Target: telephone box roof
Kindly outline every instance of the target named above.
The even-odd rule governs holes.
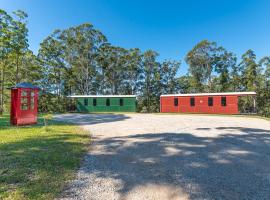
[[[14,86],[10,88],[13,89],[22,88],[37,89],[41,89],[37,86],[35,86],[30,83],[26,82],[22,82],[17,84]]]

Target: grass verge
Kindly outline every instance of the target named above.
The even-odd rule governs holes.
[[[255,118],[262,119],[270,121],[270,118],[265,117],[257,115],[253,114],[255,115],[239,114],[217,114],[201,113],[154,113],[152,114],[163,115],[184,115],[182,116],[186,115],[201,116],[212,116],[229,117],[236,117],[251,118]]]
[[[90,140],[87,133],[74,125],[56,122],[50,119],[52,118],[47,116],[46,122],[47,126],[44,126],[44,118],[40,116],[38,124],[33,126],[15,127],[9,126],[9,115],[0,116],[0,199],[12,199],[17,200],[32,199],[53,199],[58,196],[63,189],[66,183],[74,177],[75,171],[79,166],[83,156],[86,151]]]

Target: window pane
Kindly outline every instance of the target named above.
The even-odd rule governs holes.
[[[84,106],[88,106],[88,99],[86,97],[84,100]]]
[[[34,97],[34,91],[31,91],[31,97]]]
[[[21,100],[21,104],[27,104],[28,102],[28,98],[26,97],[22,97]]]
[[[178,98],[174,98],[174,106],[178,106]]]
[[[221,104],[222,106],[226,106],[226,97],[221,97]]]
[[[20,108],[21,106],[21,110],[28,110],[28,102],[29,98],[26,96],[22,97],[21,96],[20,104],[21,102]]]
[[[208,106],[213,106],[213,97],[208,97]]]
[[[23,97],[27,97],[28,92],[26,90],[22,90],[21,95]]]
[[[96,106],[97,104],[97,99],[93,99],[93,106]]]
[[[106,99],[106,106],[110,106],[110,99]]]
[[[119,100],[120,106],[123,106],[124,102],[122,98]]]
[[[195,106],[195,98],[193,97],[191,98],[190,99],[190,106]]]
[[[28,105],[26,104],[21,104],[21,110],[28,110]]]

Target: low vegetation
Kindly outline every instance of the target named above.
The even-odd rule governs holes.
[[[5,115],[0,118],[0,199],[24,200],[25,199],[54,199],[63,189],[67,181],[73,178],[75,170],[79,167],[82,158],[87,149],[87,145],[89,142],[89,138],[87,133],[75,126],[52,121],[49,116],[46,122],[47,126],[44,126],[44,117],[39,118],[38,124],[34,126],[16,127],[9,126],[9,116]]]

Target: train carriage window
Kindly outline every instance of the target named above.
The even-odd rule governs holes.
[[[221,97],[221,106],[226,106],[227,105],[226,101],[226,97]]]
[[[120,106],[123,106],[124,104],[124,99],[120,98],[119,101]]]
[[[88,106],[88,99],[86,97],[84,100],[84,106]]]
[[[97,99],[95,97],[93,100],[93,106],[97,106]]]
[[[110,106],[110,99],[106,99],[106,106]]]
[[[195,99],[196,98],[192,97],[190,99],[190,106],[195,106]]]
[[[213,106],[213,97],[208,97],[208,106]]]
[[[174,106],[178,106],[178,98],[174,98]]]

